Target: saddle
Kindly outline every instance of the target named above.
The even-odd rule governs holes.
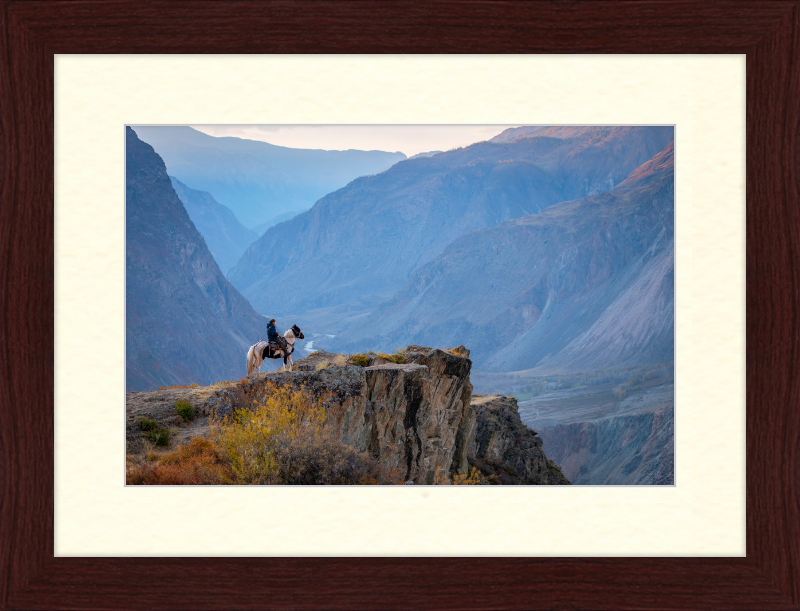
[[[274,341],[269,341],[262,354],[262,358],[270,358],[274,357],[275,353],[283,348],[278,342]]]

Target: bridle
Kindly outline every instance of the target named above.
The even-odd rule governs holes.
[[[286,356],[293,354],[296,340],[298,339],[298,335],[295,333],[302,334],[299,328],[294,324],[290,329],[292,332],[292,337],[293,341],[289,344],[288,339],[286,342],[290,349]]]
[[[299,334],[303,334],[302,333],[299,328],[295,325],[288,329],[292,331],[292,337],[293,341],[290,343],[284,336],[284,340],[285,340],[288,347],[288,351],[283,355],[284,357],[293,354],[295,347],[295,343],[298,337],[295,333],[295,328]],[[278,350],[283,351],[283,348]]]

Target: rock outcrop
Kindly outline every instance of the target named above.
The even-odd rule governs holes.
[[[479,469],[492,483],[505,484],[566,484],[570,483],[559,467],[548,460],[542,448],[543,442],[536,432],[530,429],[521,422],[516,398],[510,396],[492,395],[472,397],[471,404],[476,414],[475,433],[469,448],[468,461],[470,465]]]
[[[317,352],[295,364],[295,371],[254,374],[242,381],[219,384],[215,386],[134,393],[127,395],[127,426],[129,440],[139,436],[137,423],[143,416],[168,425],[174,416],[174,403],[180,398],[198,408],[199,416],[194,424],[202,434],[208,431],[208,417],[229,415],[235,410],[265,401],[278,387],[304,389],[328,411],[325,427],[332,429],[344,443],[371,454],[387,467],[396,469],[403,480],[421,484],[432,484],[439,475],[465,475],[469,470],[468,451],[472,447],[475,455],[495,464],[507,464],[523,483],[562,483],[541,453],[541,441],[520,423],[500,424],[490,406],[481,405],[477,411],[482,414],[481,437],[476,440],[476,408],[470,404],[472,389],[469,379],[471,364],[464,347],[448,351],[410,345],[404,352],[391,356],[399,363],[371,354],[366,367],[351,364],[341,355]]]

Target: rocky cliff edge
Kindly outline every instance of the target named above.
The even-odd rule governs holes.
[[[295,363],[294,372],[275,372],[254,374],[237,382],[224,382],[211,387],[181,388],[127,393],[127,436],[130,441],[141,435],[138,425],[140,418],[154,419],[161,424],[178,426],[174,443],[179,444],[194,436],[209,434],[209,417],[228,415],[236,409],[262,402],[279,387],[303,388],[327,410],[326,428],[332,428],[344,443],[371,454],[387,467],[396,469],[404,478],[418,484],[432,484],[441,474],[466,475],[472,466],[503,474],[488,478],[494,483],[554,484],[570,482],[545,458],[539,437],[520,423],[514,398],[473,399],[469,375],[471,367],[468,350],[462,347],[447,351],[419,346],[408,346],[405,351],[392,355],[363,355],[362,365],[354,365],[345,356],[319,351]],[[199,417],[190,425],[181,425],[173,407],[178,400],[189,401],[198,411]]]

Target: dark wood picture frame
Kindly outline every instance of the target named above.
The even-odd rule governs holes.
[[[800,351],[800,8],[799,1],[449,2],[315,2],[189,1],[0,0],[0,139],[0,293],[2,321],[0,361],[0,609],[135,609],[387,608],[800,609]],[[54,386],[52,366],[35,348],[51,344],[54,333],[54,241],[54,53],[463,53],[746,53],[747,79],[747,377],[747,556],[742,558],[54,558]]]

